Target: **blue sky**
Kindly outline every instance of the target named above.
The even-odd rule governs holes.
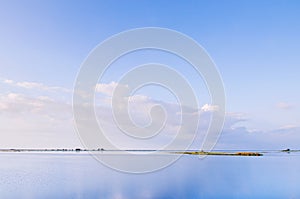
[[[33,127],[28,128],[40,133],[44,127],[35,124],[35,115],[28,116],[26,112],[22,112],[23,116],[19,114],[18,120],[11,113],[17,105],[7,106],[8,101],[17,99],[12,94],[19,94],[22,98],[38,100],[38,97],[47,96],[56,102],[69,105],[72,101],[71,91],[81,64],[91,50],[102,41],[110,36],[129,29],[145,27],[160,27],[173,29],[190,36],[205,48],[217,65],[224,82],[227,102],[226,107],[228,114],[244,118],[234,125],[243,129],[235,138],[241,136],[240,140],[249,140],[243,137],[243,133],[256,132],[268,133],[268,136],[274,136],[274,143],[278,142],[280,136],[284,137],[288,146],[289,142],[295,147],[294,141],[300,138],[296,133],[300,127],[300,95],[298,91],[299,86],[300,62],[299,56],[300,48],[300,3],[295,1],[145,1],[11,1],[0,1],[0,77],[2,81],[0,85],[2,104],[6,111],[2,111],[1,135],[6,145],[20,146],[13,140],[23,140],[23,135],[19,129],[11,127],[20,123],[28,125],[32,123]],[[200,92],[204,89],[203,85],[198,86],[196,82],[197,78],[179,62],[173,61],[168,62],[172,64],[179,63],[174,67],[180,71],[185,71],[194,89]],[[40,139],[46,139],[49,135],[58,145],[63,143],[56,142],[56,133],[49,132],[75,132],[71,124],[67,129],[51,126],[51,131],[40,135]],[[141,59],[137,55],[135,61],[124,60],[124,65],[142,63],[158,55],[150,52],[145,59]],[[119,76],[122,71],[115,68],[106,78],[107,85],[114,80],[114,75]],[[168,100],[169,96],[157,91],[155,98]],[[37,132],[32,135],[27,137],[29,146]],[[168,56],[158,57],[154,59],[167,61]],[[52,113],[54,120],[61,113]],[[69,133],[66,139],[70,136],[75,140],[74,133]],[[261,134],[257,133],[257,140],[263,139]],[[12,80],[15,84],[9,84],[6,80]],[[24,84],[24,82],[34,82],[38,84]],[[205,96],[202,105],[208,103]],[[42,102],[47,106],[50,102]],[[11,133],[11,139],[6,137]],[[52,88],[59,87],[64,89]]]

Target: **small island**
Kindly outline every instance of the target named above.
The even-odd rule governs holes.
[[[184,152],[177,152],[181,154],[192,155],[209,155],[226,156],[263,156],[263,154],[262,153],[254,152],[233,152],[235,153],[231,152],[219,152],[213,151],[209,152],[201,151],[188,151]]]

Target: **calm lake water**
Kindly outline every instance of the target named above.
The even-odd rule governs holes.
[[[34,153],[0,153],[0,199],[11,199],[20,198],[24,199],[47,198],[117,198],[229,198],[300,198],[300,156],[298,153],[284,154],[267,154],[261,157],[210,156],[204,159],[200,159],[196,156],[191,156],[185,155],[172,165],[155,172],[144,174],[130,174],[118,172],[104,166],[87,154],[66,154],[62,153],[56,154]]]

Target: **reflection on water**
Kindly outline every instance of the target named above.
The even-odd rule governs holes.
[[[172,165],[166,168],[156,172],[145,174],[128,174],[115,171],[104,166],[88,155],[84,154],[4,153],[0,153],[0,199],[17,198],[126,198],[300,198],[300,192],[299,188],[300,180],[300,156],[295,154],[267,155],[259,157],[210,156],[202,160],[194,156],[184,156]]]

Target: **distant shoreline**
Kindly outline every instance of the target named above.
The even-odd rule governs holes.
[[[52,153],[61,152],[72,152],[76,153],[85,152],[166,152],[172,154],[194,155],[200,155],[204,156],[208,155],[219,156],[263,156],[264,153],[269,153],[267,150],[258,152],[260,151],[231,150],[222,150],[210,151],[188,150],[165,150],[143,149],[139,149],[117,150],[109,150],[101,148],[95,149],[86,149],[77,148],[73,149],[0,149],[0,152],[4,153],[27,152],[54,152]],[[273,152],[280,153],[285,153],[300,152],[300,150],[294,150],[287,149],[283,150],[273,150]]]
[[[179,151],[179,154],[194,155],[209,155],[226,156],[263,156],[263,154],[262,153],[254,152],[236,152],[232,153],[228,152],[210,152],[200,151],[196,151],[194,152],[182,152],[180,153]]]

